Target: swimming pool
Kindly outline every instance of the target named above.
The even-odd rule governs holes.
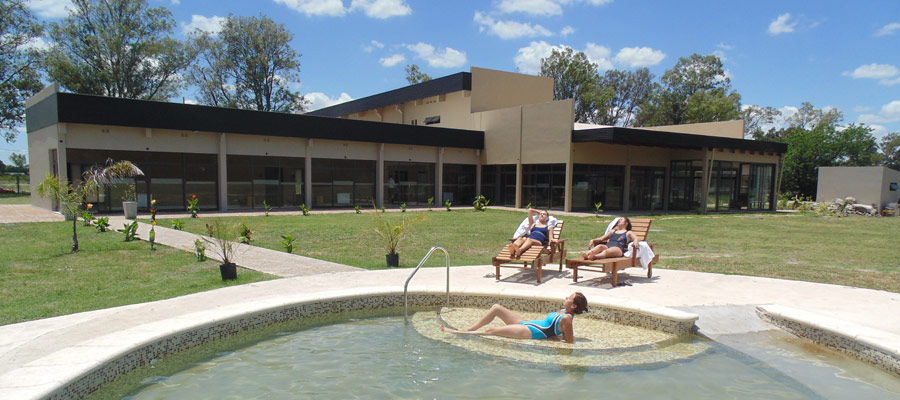
[[[612,324],[595,325],[584,319],[578,320],[578,330],[601,329],[608,331],[579,335],[581,340],[574,347],[556,342],[488,338],[447,334],[439,331],[440,324],[463,319],[478,311],[447,312],[419,311],[406,324],[402,315],[361,318],[295,331],[280,332],[262,340],[197,361],[169,376],[151,376],[142,380],[141,387],[129,394],[129,399],[268,398],[486,398],[530,398],[570,396],[581,398],[654,398],[817,399],[900,398],[900,390],[893,375],[836,353],[818,348],[803,350],[803,341],[783,333],[741,337],[728,346],[691,336],[673,340],[665,335],[650,334],[648,338],[633,328],[621,336],[614,332],[623,326]],[[659,353],[641,362],[633,362],[636,355]]]

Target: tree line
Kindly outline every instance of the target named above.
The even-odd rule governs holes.
[[[183,40],[172,38],[176,22],[166,7],[150,7],[147,0],[73,0],[67,18],[45,25],[38,23],[23,0],[6,0],[0,4],[0,132],[8,143],[13,140],[24,119],[25,100],[42,88],[41,77],[60,84],[64,89],[76,93],[149,100],[169,100],[188,88],[195,88],[198,102],[207,105],[288,113],[305,111],[308,101],[298,92],[301,55],[290,46],[294,35],[281,24],[264,15],[246,17],[229,15],[217,33],[196,31]],[[748,138],[788,143],[782,189],[790,193],[815,193],[816,167],[838,165],[883,165],[900,169],[900,133],[894,131],[877,144],[869,127],[857,124],[842,125],[842,117],[837,110],[822,111],[807,103],[781,125],[777,108],[756,106],[742,107],[740,94],[733,87],[718,56],[694,54],[681,59],[658,79],[644,67],[632,71],[608,70],[601,75],[584,53],[567,48],[554,51],[541,62],[541,75],[554,78],[554,99],[575,99],[575,122],[638,127],[744,119]],[[432,79],[414,64],[406,66],[406,78],[411,85]],[[46,33],[50,48],[44,51],[30,45]]]

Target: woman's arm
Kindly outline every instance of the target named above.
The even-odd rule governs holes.
[[[602,244],[608,241],[609,238],[614,231],[615,230],[611,230],[611,231],[598,238],[592,239],[590,242],[590,247],[593,247],[597,245]]]
[[[528,228],[528,233],[531,233],[530,232],[533,227],[535,223],[535,218],[534,220],[533,215],[538,214],[540,212],[533,208],[529,209],[528,216],[529,225]]]
[[[572,319],[572,315],[564,315],[560,320],[559,325],[560,323],[560,328],[563,333],[563,340],[568,343],[574,343],[574,336]]]

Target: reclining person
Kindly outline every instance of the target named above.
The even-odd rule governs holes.
[[[582,258],[586,260],[592,260],[604,258],[609,258],[622,257],[627,250],[628,243],[635,242],[636,238],[632,230],[632,226],[628,217],[620,217],[614,227],[608,230],[603,236],[593,239],[589,242],[589,250],[582,253]]]
[[[556,225],[556,219],[550,216],[548,210],[540,210],[530,209],[526,220],[521,224],[514,235],[515,240],[507,246],[511,257],[518,258],[526,251],[534,245],[542,246],[546,244],[550,238],[553,227]],[[527,221],[527,226],[523,228]]]

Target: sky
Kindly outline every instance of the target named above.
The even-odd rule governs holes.
[[[173,36],[182,39],[197,28],[215,33],[223,17],[265,15],[284,25],[294,36],[292,47],[302,54],[300,80],[292,85],[310,100],[312,110],[406,86],[404,66],[415,63],[433,79],[478,67],[531,74],[539,74],[540,58],[548,56],[553,48],[569,47],[585,53],[601,72],[609,69],[630,70],[646,66],[657,78],[691,53],[715,54],[721,58],[733,88],[742,95],[742,105],[773,106],[788,115],[808,101],[818,108],[837,108],[844,114],[844,123],[863,123],[873,128],[876,138],[900,130],[900,0],[877,0],[854,2],[843,0],[742,2],[714,0],[329,0],[148,0],[151,7],[169,8],[177,24]],[[70,0],[30,0],[29,7],[42,22],[55,22],[65,17]],[[0,160],[7,162],[10,152],[25,153],[27,138],[21,133],[15,143],[0,142]],[[182,94],[188,103],[197,96],[189,90]]]

